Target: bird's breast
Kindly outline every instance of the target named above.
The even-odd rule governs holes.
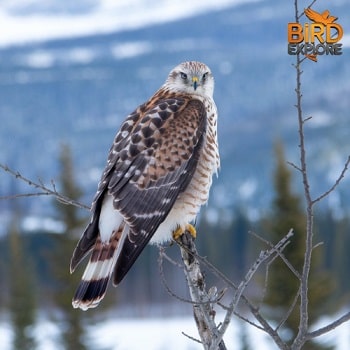
[[[207,113],[207,126],[202,147],[196,169],[192,178],[188,186],[178,197],[164,222],[160,225],[153,237],[150,243],[160,243],[172,239],[172,232],[179,227],[183,228],[189,223],[195,219],[201,206],[205,204],[208,200],[210,187],[211,187],[213,174],[218,171],[220,164],[217,137],[217,111],[214,103],[205,102]]]

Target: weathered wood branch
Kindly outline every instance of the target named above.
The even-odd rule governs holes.
[[[201,270],[199,261],[196,259],[197,253],[193,238],[189,232],[185,232],[177,241],[179,243],[182,259],[184,263],[184,273],[186,277],[189,288],[190,296],[193,303],[193,309],[194,317],[202,343],[205,350],[226,350],[225,341],[221,340],[218,345],[216,341],[219,337],[219,332],[215,322],[215,318],[216,312],[213,307],[213,299],[217,299],[216,293],[209,293],[206,288],[205,280]]]

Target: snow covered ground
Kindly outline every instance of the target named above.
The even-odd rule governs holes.
[[[127,318],[117,319],[105,322],[95,326],[90,326],[88,333],[90,335],[87,342],[92,348],[114,350],[136,350],[140,349],[155,350],[199,350],[203,347],[181,333],[183,332],[190,336],[198,339],[198,334],[193,319],[189,317],[174,317],[169,319],[162,318],[129,319]],[[39,346],[38,350],[63,350],[58,344],[58,340],[59,331],[53,322],[43,320],[34,330]],[[240,349],[240,342],[239,338],[242,331],[242,327],[236,323],[230,327],[225,336],[225,343],[229,349],[234,350]],[[261,332],[254,331],[249,336],[252,349],[267,350],[273,349],[267,337]],[[12,333],[10,327],[5,324],[1,324],[0,328],[1,350],[7,350],[11,349],[11,343]]]
[[[197,331],[192,318],[188,317],[174,317],[170,318],[126,318],[116,319],[97,324],[89,327],[88,332],[89,336],[87,342],[92,348],[110,350],[136,350],[140,349],[155,350],[202,350],[201,346],[181,333],[183,332],[192,337],[198,338]],[[252,327],[243,325],[236,320],[233,320],[224,338],[227,348],[231,350],[237,350],[241,349],[241,340],[244,335],[251,349],[268,350],[278,349],[271,341],[266,334]],[[42,320],[36,328],[32,330],[38,339],[39,346],[38,350],[63,350],[58,344],[58,340],[59,331],[53,322],[46,320]],[[319,339],[322,343],[335,345],[335,350],[348,350],[350,347],[350,326],[347,322],[333,332]],[[0,323],[0,328],[1,350],[10,350],[12,334],[11,330],[8,324]],[[320,325],[330,320],[323,319]]]

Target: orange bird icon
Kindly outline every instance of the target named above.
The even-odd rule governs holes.
[[[330,17],[330,12],[327,10],[326,9],[323,13],[319,13],[315,11],[310,8],[306,8],[308,9],[304,9],[304,12],[307,17],[314,22],[319,23],[321,23],[325,25],[330,24],[337,20],[338,18],[339,17],[331,16]]]

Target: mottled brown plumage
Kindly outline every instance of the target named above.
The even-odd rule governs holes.
[[[141,105],[126,118],[116,136],[109,153],[108,160],[92,205],[92,217],[75,250],[71,262],[71,272],[92,249],[91,258],[73,300],[73,306],[84,309],[97,306],[104,295],[107,284],[113,273],[115,286],[121,281],[148,242],[158,243],[171,239],[173,231],[180,228],[184,230],[186,225],[196,217],[200,207],[207,201],[213,173],[219,169],[219,159],[217,141],[217,110],[212,97],[214,85],[212,74],[207,66],[199,62],[185,62],[174,68],[170,73],[164,85],[145,103]]]

